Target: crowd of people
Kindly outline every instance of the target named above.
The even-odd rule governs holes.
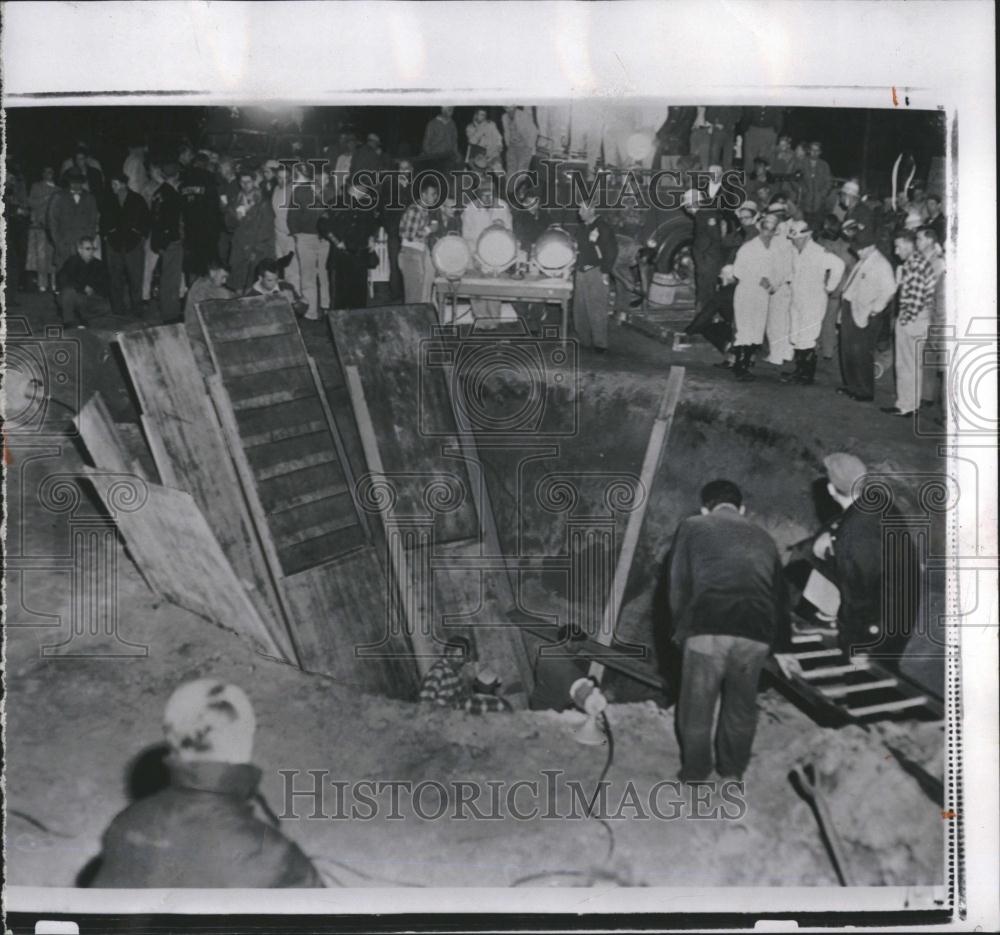
[[[432,253],[439,238],[458,233],[474,257],[479,236],[493,225],[508,228],[526,256],[550,222],[537,190],[527,182],[514,206],[503,199],[502,179],[533,165],[550,133],[569,146],[570,130],[559,127],[559,109],[508,106],[497,125],[486,108],[475,109],[462,137],[451,107],[442,107],[425,128],[419,156],[391,158],[378,136],[345,127],[323,152],[322,168],[292,159],[239,160],[186,144],[156,159],[139,142],[129,147],[120,169],[107,173],[84,145],[59,166],[43,166],[29,189],[17,174],[8,173],[6,191],[14,287],[26,272],[34,289],[54,292],[63,323],[81,326],[100,312],[141,317],[154,299],[160,321],[174,321],[201,299],[284,291],[306,319],[319,320],[327,309],[366,306],[371,295],[371,270],[384,266],[388,302],[430,302],[435,274]],[[940,373],[918,361],[919,349],[944,321],[944,248],[947,232],[940,194],[915,186],[881,202],[852,178],[836,182],[820,141],[796,142],[783,130],[784,112],[779,108],[671,107],[647,149],[629,158],[600,133],[582,137],[582,145],[600,142],[600,155],[698,180],[683,201],[693,223],[692,259],[697,308],[687,333],[705,335],[719,348],[737,380],[752,381],[759,360],[783,368],[783,383],[812,385],[821,361],[839,358],[843,394],[862,403],[874,399],[876,349],[894,339],[897,398],[887,412],[900,417],[941,401]],[[643,292],[642,257],[621,234],[621,214],[579,206],[573,323],[581,344],[605,351],[609,305],[622,318]],[[420,169],[471,169],[481,177],[477,190],[458,197]],[[744,201],[734,210],[723,178],[736,162],[744,167],[736,186]],[[500,317],[497,301],[473,300],[470,312],[475,319]],[[358,182],[362,172],[377,180],[378,191]]]
[[[835,184],[819,143],[791,148],[790,139],[782,136],[774,153],[755,156],[754,172],[745,179],[746,200],[733,211],[724,206],[719,186],[688,190],[684,204],[694,221],[693,257],[697,312],[686,333],[704,335],[724,354],[719,366],[730,368],[738,381],[752,381],[758,358],[778,367],[792,365],[779,376],[782,382],[798,386],[814,384],[819,360],[838,357],[842,380],[838,392],[861,403],[874,400],[877,346],[893,341],[895,352],[896,403],[883,411],[897,417],[911,417],[920,407],[941,404],[943,388],[938,363],[921,364],[919,346],[931,347],[945,324],[944,284],[946,224],[940,195],[917,188],[881,202],[865,196],[857,178]],[[767,170],[772,160],[787,170],[776,179]],[[718,165],[710,170],[715,178],[722,170]],[[796,152],[804,152],[805,164],[800,163]]]

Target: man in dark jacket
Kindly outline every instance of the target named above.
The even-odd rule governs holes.
[[[234,888],[323,887],[319,874],[301,849],[273,826],[254,816],[253,799],[262,773],[251,761],[255,720],[252,706],[241,688],[212,679],[201,679],[184,684],[173,693],[165,709],[165,735],[172,752],[167,760],[171,780],[169,787],[133,803],[114,819],[104,835],[100,865],[90,886],[100,888]]]
[[[860,652],[875,656],[891,665],[898,664],[910,636],[918,610],[920,569],[911,541],[902,528],[900,511],[892,504],[883,510],[883,503],[867,509],[859,505],[866,468],[860,459],[848,453],[836,452],[824,458],[830,495],[844,511],[814,542],[813,551],[817,558],[825,560],[841,596],[837,619],[839,646],[849,655]],[[887,579],[895,589],[891,594],[884,593]]]
[[[207,156],[200,152],[191,154],[191,159],[181,170],[179,192],[183,201],[182,213],[184,224],[183,250],[184,254],[184,270],[189,284],[206,272],[208,262],[214,258],[218,248],[219,234],[222,227],[218,188],[215,175],[209,168]]]
[[[101,213],[101,226],[106,248],[105,252],[110,276],[110,296],[112,313],[117,315],[141,313],[143,265],[145,256],[144,241],[150,227],[149,210],[144,199],[129,189],[127,175],[118,173],[111,178],[111,192]]]
[[[183,201],[179,191],[179,167],[177,163],[168,163],[162,166],[164,181],[154,192],[151,204],[151,224],[150,247],[159,257],[160,268],[159,307],[161,322],[174,322],[181,317],[181,292],[183,251],[182,244],[182,219]]]
[[[774,153],[777,141],[782,129],[784,120],[782,108],[773,107],[745,107],[743,122],[744,139],[743,152],[743,167],[748,168],[753,166],[755,158],[762,157],[770,162]]]
[[[317,226],[320,236],[330,241],[331,247],[328,263],[334,275],[335,290],[333,307],[337,309],[364,308],[367,304],[367,293],[369,264],[373,255],[377,225],[377,218],[371,209],[365,191],[349,184],[347,192],[347,206],[327,210],[320,219]]]
[[[720,164],[725,171],[731,169],[733,164],[735,135],[736,127],[742,115],[742,107],[706,107],[705,118],[713,126],[709,148],[709,164]]]
[[[716,704],[722,696],[716,737],[716,768],[721,777],[740,779],[750,759],[757,718],[756,695],[761,670],[773,644],[786,640],[789,624],[788,596],[777,546],[766,531],[745,518],[741,491],[732,481],[718,480],[707,483],[701,492],[701,515],[682,520],[673,542],[669,570],[669,587],[673,640],[683,651],[682,681],[677,710],[677,726],[682,748],[682,781],[705,781],[713,771],[712,738]]]
[[[95,255],[95,243],[92,237],[84,237],[79,240],[76,254],[66,260],[57,273],[58,303],[63,323],[84,327],[87,318],[105,314],[109,309],[107,298],[107,283],[103,266]]]
[[[692,248],[692,257],[695,267],[696,319],[700,313],[710,302],[714,294],[724,257],[721,211],[707,202],[707,193],[691,189],[683,195],[683,206],[694,222],[694,234]]]
[[[577,337],[583,347],[591,347],[600,354],[607,350],[607,325],[610,291],[610,280],[618,254],[617,240],[607,221],[599,217],[595,208],[586,202],[579,206],[579,216],[582,223],[577,230],[577,254],[573,300],[573,319]]]

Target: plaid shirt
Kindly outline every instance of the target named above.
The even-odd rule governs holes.
[[[424,677],[420,688],[419,702],[442,706],[461,707],[468,693],[461,677],[461,661],[457,666],[448,659],[443,657],[435,662]]]
[[[407,207],[400,221],[399,230],[400,240],[406,241],[425,242],[427,235],[426,229],[430,220],[430,211],[418,202],[416,202]]]
[[[897,271],[899,320],[900,324],[907,324],[923,314],[929,315],[934,306],[935,290],[937,278],[934,269],[928,260],[915,250]]]
[[[463,707],[466,712],[478,715],[491,712],[509,712],[513,710],[510,704],[505,698],[496,695],[481,693],[474,693],[464,702]]]

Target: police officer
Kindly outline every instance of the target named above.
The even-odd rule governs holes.
[[[722,224],[719,210],[710,204],[706,193],[692,189],[685,192],[681,204],[694,221],[694,235],[692,253],[695,269],[696,305],[695,321],[713,296],[720,272],[723,265],[724,253]]]

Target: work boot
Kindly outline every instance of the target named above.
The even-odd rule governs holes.
[[[741,346],[734,349],[736,361],[733,367],[733,372],[737,381],[744,382],[749,382],[756,379],[749,371],[752,348],[748,346]]]
[[[815,381],[815,376],[818,360],[815,348],[802,351],[802,359],[801,372],[796,382],[802,385],[813,385]]]
[[[803,351],[796,349],[794,351],[794,369],[789,372],[784,372],[780,375],[779,379],[781,383],[786,384],[797,383],[801,382],[803,370]]]

